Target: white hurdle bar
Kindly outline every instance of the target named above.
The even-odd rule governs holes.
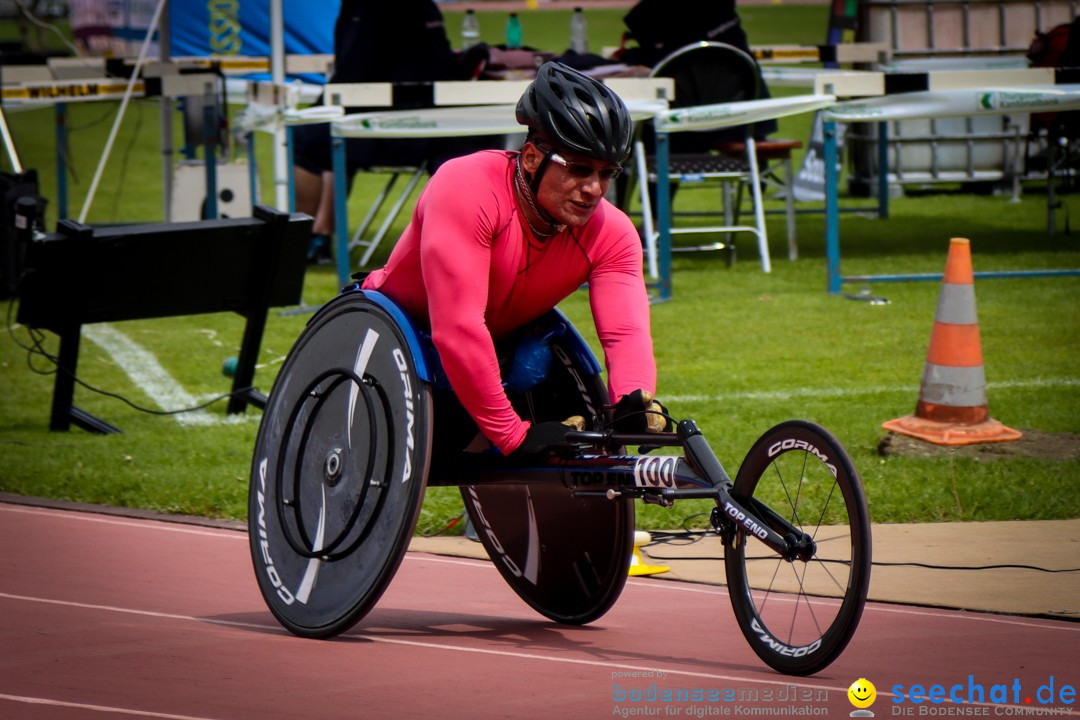
[[[821,74],[815,80],[816,90],[849,99],[826,109],[824,117],[824,155],[826,194],[827,289],[830,294],[840,294],[844,282],[941,280],[941,273],[842,276],[840,263],[836,122],[884,122],[889,120],[1060,111],[1080,109],[1080,68],[998,68],[989,70],[947,70],[919,73],[846,72]],[[988,271],[974,273],[978,277],[1036,277],[1080,275],[1080,269],[1019,271]],[[879,175],[887,179],[887,154],[879,150]],[[887,209],[887,189],[882,188],[880,201]],[[882,132],[880,143],[885,147],[885,138]]]

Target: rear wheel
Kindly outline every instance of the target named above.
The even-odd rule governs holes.
[[[510,587],[537,612],[557,622],[570,625],[582,625],[598,619],[612,607],[625,585],[632,553],[635,510],[632,499],[610,500],[602,496],[581,496],[559,483],[543,481],[532,483],[499,483],[462,486],[461,491],[468,512],[488,553]],[[534,422],[561,420],[576,415],[588,418],[598,415],[609,401],[604,380],[581,353],[588,349],[571,341],[569,332],[552,340],[553,362],[545,380],[525,393],[510,393],[519,415]],[[552,312],[538,320],[532,332],[543,335],[566,321]]]
[[[761,437],[748,453],[735,480],[732,496],[783,535],[785,530],[770,515],[779,516],[814,540],[812,557],[789,562],[741,529],[733,531],[725,550],[725,564],[732,605],[742,631],[757,655],[773,668],[786,674],[805,675],[820,671],[838,657],[851,638],[859,622],[867,595],[871,565],[871,531],[866,501],[859,476],[844,448],[831,434],[810,422],[790,421],[778,425]]]

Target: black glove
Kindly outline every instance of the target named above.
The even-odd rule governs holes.
[[[512,457],[545,456],[552,446],[567,443],[566,436],[569,432],[582,429],[584,423],[582,419],[576,416],[563,422],[554,421],[535,423],[530,427],[521,445],[512,453]]]
[[[640,389],[622,397],[615,406],[613,428],[619,433],[671,432],[673,425],[667,417],[667,409],[653,398],[651,393]]]

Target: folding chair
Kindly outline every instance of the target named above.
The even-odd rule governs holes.
[[[669,228],[672,234],[723,234],[723,239],[701,245],[673,247],[672,251],[726,250],[733,253],[732,233],[751,232],[757,239],[763,270],[768,273],[771,269],[762,198],[758,153],[751,124],[737,129],[737,137],[744,151],[741,158],[710,152],[722,139],[730,139],[730,131],[685,132],[672,134],[669,140],[671,149],[668,172],[671,180],[683,185],[720,180],[724,225],[704,227]],[[750,55],[729,44],[702,41],[682,47],[661,60],[653,70],[652,77],[671,77],[675,82],[675,94],[672,109],[757,99],[760,91],[760,74],[756,63]],[[650,271],[655,275],[656,242],[659,232],[654,228],[647,183],[640,182],[643,221]],[[754,223],[745,225],[738,224],[738,208],[732,190],[741,190],[741,183],[749,184],[754,205]],[[646,154],[644,141],[634,145],[639,178],[655,183],[657,176],[655,157]]]
[[[761,179],[764,185],[776,188],[785,202],[784,212],[786,220],[788,255],[789,260],[796,260],[798,256],[796,235],[795,198],[793,187],[794,174],[792,160],[792,152],[803,147],[802,141],[793,139],[756,140],[756,158],[758,162]],[[716,149],[729,156],[740,158],[745,156],[745,143],[733,141],[717,143]],[[737,222],[741,201],[741,196],[736,195],[735,216]]]

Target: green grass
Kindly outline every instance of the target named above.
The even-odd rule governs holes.
[[[696,419],[731,474],[755,439],[773,424],[795,416],[824,424],[848,447],[867,487],[872,518],[881,522],[1080,517],[1080,462],[1011,457],[985,461],[949,454],[933,459],[877,455],[882,422],[913,411],[940,288],[936,282],[875,283],[871,290],[890,299],[888,306],[849,301],[825,293],[824,218],[809,213],[798,217],[799,261],[783,260],[784,219],[769,215],[775,270],[763,275],[751,240],[740,240],[737,264],[729,268],[718,255],[676,256],[674,271],[675,299],[653,307],[653,329],[660,374],[659,393],[676,416]],[[176,417],[150,415],[79,388],[77,405],[124,428],[122,436],[47,432],[53,378],[30,370],[26,353],[5,332],[0,346],[0,491],[225,518],[246,517],[247,478],[259,413],[249,412],[238,424],[182,425]],[[1063,195],[1057,235],[1047,236],[1045,189],[1033,183],[1015,205],[1005,196],[965,194],[948,187],[892,200],[888,221],[846,213],[841,222],[844,274],[942,272],[950,236],[971,238],[975,270],[1080,268],[1077,236],[1060,232],[1063,217],[1078,210],[1077,195]],[[1075,310],[1080,278],[980,279],[976,290],[991,414],[1012,427],[1062,433],[1080,431],[1080,321]],[[220,363],[237,352],[243,325],[238,315],[215,315],[116,323],[115,327],[149,350],[193,397],[204,399],[229,390]],[[128,117],[88,222],[95,223],[161,219],[157,106],[139,102]],[[70,214],[77,215],[112,118],[109,104],[70,104],[72,182]],[[825,6],[755,6],[740,9],[753,42],[820,42],[825,33]],[[55,151],[51,109],[8,114],[24,163],[39,170],[45,195],[53,196]],[[100,346],[84,338],[78,371],[86,381],[146,405],[154,405]],[[255,382],[265,391],[308,316],[271,313]],[[569,13],[553,11],[523,14],[526,42],[556,49],[565,39]],[[421,519],[421,532],[437,532],[462,511],[456,489],[431,489]],[[708,508],[707,503],[680,503],[672,511],[638,505],[640,528],[674,527]],[[307,274],[303,302],[314,306],[334,296],[338,281],[329,267],[317,267]],[[617,44],[621,12],[589,11],[593,44]],[[382,179],[361,175],[349,200],[350,217],[357,222]],[[584,291],[560,306],[596,348]],[[779,136],[807,139],[809,118],[783,119]],[[504,14],[486,13],[480,18],[486,40],[496,43]],[[259,138],[263,196],[270,197],[269,142]],[[705,195],[680,191],[678,205],[704,207],[710,201]],[[223,402],[206,412],[224,422]],[[456,38],[457,15],[447,12],[448,26]],[[15,338],[27,342],[26,328],[15,328]],[[45,343],[55,353],[55,337]]]

